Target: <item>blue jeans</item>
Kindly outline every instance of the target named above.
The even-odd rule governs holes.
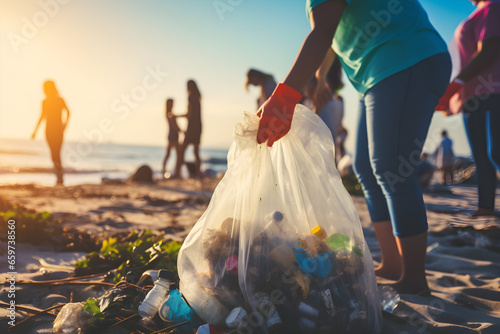
[[[371,219],[374,223],[391,220],[395,237],[407,237],[426,232],[428,226],[425,206],[417,176],[417,170],[420,163],[420,156],[435,107],[448,84],[451,71],[451,61],[448,53],[441,53],[428,58],[383,80],[367,91],[362,101],[361,99],[354,160],[354,168],[364,192]]]
[[[478,192],[479,200],[478,207],[493,210],[495,202],[495,196],[497,180],[496,170],[500,171],[500,94],[490,94],[492,95],[475,96],[467,99],[464,104],[463,108],[464,112],[464,121],[469,141],[476,165],[478,184]]]

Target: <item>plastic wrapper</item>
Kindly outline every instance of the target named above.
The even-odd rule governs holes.
[[[62,307],[54,321],[53,328],[53,332],[57,334],[75,334],[83,332],[86,326],[88,325],[87,322],[91,315],[85,311],[81,303],[68,303]]]
[[[319,117],[302,105],[297,105],[290,132],[271,147],[255,143],[259,118],[254,114],[246,113],[241,121],[235,126],[234,141],[228,153],[228,170],[216,189],[208,208],[190,232],[179,253],[178,262],[181,292],[195,312],[205,321],[219,327],[228,328],[228,323],[240,333],[380,333],[381,314],[371,256],[363,236],[360,222],[353,201],[343,185],[335,166],[333,141],[329,130]],[[236,322],[233,315],[226,324],[226,318],[236,307],[243,307],[247,314]]]

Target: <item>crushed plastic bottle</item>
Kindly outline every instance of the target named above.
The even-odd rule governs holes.
[[[300,302],[298,306],[298,311],[306,317],[311,319],[315,319],[318,318],[320,314],[318,310],[315,308],[303,302]]]
[[[56,318],[54,322],[53,328],[53,332],[57,334],[67,334],[80,333],[86,325],[89,318],[90,314],[83,309],[83,305],[80,303],[69,303],[62,307]]]
[[[383,310],[389,313],[393,313],[395,308],[397,307],[400,301],[400,296],[392,287],[385,285],[378,287],[378,292],[381,305]]]
[[[148,318],[152,317],[157,313],[169,290],[170,284],[175,278],[175,273],[165,270],[159,270],[158,275],[158,279],[159,280],[155,281],[155,285],[149,292],[139,307],[138,310],[139,315],[144,318]]]
[[[282,326],[282,320],[279,315],[275,306],[266,293],[262,292],[256,292],[254,296],[254,302],[258,311],[261,313],[264,318],[264,324],[268,331],[271,332],[280,331]]]
[[[170,322],[175,325],[184,322],[188,321],[191,323],[180,327],[183,329],[196,328],[198,320],[194,312],[184,299],[178,289],[172,289],[169,294],[167,299],[164,302],[159,311],[159,315],[162,320]]]

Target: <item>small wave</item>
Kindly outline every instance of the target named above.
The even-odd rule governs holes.
[[[227,165],[227,159],[225,158],[210,158],[203,161],[203,162],[208,164],[215,165]]]
[[[14,150],[0,150],[0,155],[30,155],[35,156],[40,154],[36,151],[32,151]]]
[[[43,173],[53,173],[54,169],[50,167],[0,167],[0,174],[19,173],[19,174],[24,173],[38,174]],[[65,168],[64,171],[68,174],[90,174],[106,172],[116,172],[120,170],[105,170],[87,169],[83,169]]]

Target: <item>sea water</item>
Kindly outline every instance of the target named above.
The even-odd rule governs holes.
[[[108,143],[87,145],[75,142],[64,142],[62,150],[62,161],[66,173],[64,179],[65,185],[90,184],[99,184],[103,178],[118,179],[126,179],[139,167],[145,163],[153,169],[155,178],[160,180],[162,164],[167,147],[155,146],[143,146],[112,144]],[[53,167],[48,146],[44,140],[10,139],[0,138],[0,185],[11,184],[27,184],[32,183],[45,186],[51,186],[55,184],[56,178],[53,172]],[[217,149],[201,148],[200,153],[202,161],[201,171],[212,169],[215,173],[224,172],[227,168],[227,149]],[[166,167],[168,171],[173,171],[176,161],[176,154],[173,150]],[[185,161],[194,161],[192,145],[186,150]],[[184,177],[188,171],[184,170]]]

